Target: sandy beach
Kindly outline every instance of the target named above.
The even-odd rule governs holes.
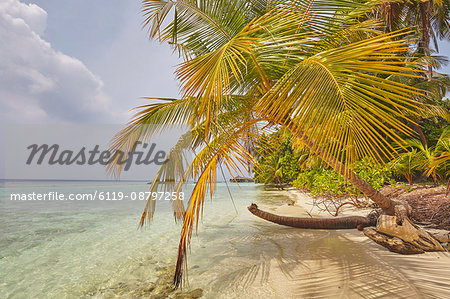
[[[362,232],[355,230],[311,230],[290,228],[276,225],[260,219],[254,219],[260,230],[271,230],[266,234],[262,232],[263,237],[250,238],[242,244],[235,245],[235,254],[215,264],[209,273],[219,270],[221,274],[213,279],[215,283],[206,293],[206,298],[231,298],[239,294],[239,298],[257,298],[263,296],[269,296],[273,298],[450,298],[450,253],[426,253],[421,255],[407,256],[392,253],[365,237]],[[296,190],[288,191],[273,191],[273,193],[283,193],[296,202],[293,206],[283,205],[260,205],[261,209],[282,215],[291,216],[317,217],[328,216],[312,206],[312,199],[309,195]],[[355,215],[367,215],[368,211],[345,206],[342,210],[342,216]],[[239,271],[234,267],[239,264]]]
[[[450,298],[450,257],[448,253],[429,253],[413,256],[404,256],[392,253],[370,240],[357,230],[315,230],[291,228],[268,222],[252,215],[246,208],[253,202],[266,211],[293,216],[328,217],[327,213],[316,211],[309,196],[298,191],[267,191],[261,186],[249,183],[230,186],[238,213],[234,208],[225,184],[219,184],[215,199],[205,201],[205,216],[199,227],[198,236],[193,236],[191,248],[188,255],[187,283],[182,290],[171,291],[180,227],[174,223],[169,204],[160,203],[153,223],[148,229],[136,230],[139,212],[143,206],[131,201],[119,202],[114,205],[91,202],[50,204],[43,202],[20,204],[2,198],[1,221],[11,225],[4,225],[3,237],[5,241],[0,262],[1,298],[21,298],[37,296],[51,298],[150,298],[194,298],[180,294],[203,294],[203,298]],[[102,183],[43,183],[38,184],[10,183],[0,190],[5,193],[36,188],[43,190],[54,189],[64,192],[91,189],[106,188],[111,191],[145,189],[147,184],[122,183],[118,186]],[[345,207],[342,215],[368,212]],[[287,201],[296,201],[295,206],[288,206]]]
[[[330,217],[330,214],[326,211],[320,209],[314,204],[314,200],[309,194],[295,188],[291,188],[279,192],[283,192],[296,204],[292,205],[284,205],[276,207],[275,210],[277,214],[288,216],[303,217]],[[351,205],[346,205],[339,209],[339,217],[348,216],[365,216],[370,213],[371,209],[360,208],[356,208]]]

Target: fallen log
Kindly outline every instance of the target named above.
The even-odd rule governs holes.
[[[251,204],[248,208],[249,211],[256,216],[265,220],[282,225],[299,228],[318,229],[353,229],[357,228],[361,230],[362,228],[376,225],[376,218],[372,217],[354,216],[345,217],[323,218],[292,217],[276,215],[271,213],[260,210],[256,204]]]

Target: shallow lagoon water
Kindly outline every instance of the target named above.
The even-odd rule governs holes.
[[[264,191],[262,187],[252,184],[229,184],[238,212],[234,208],[225,185],[220,182],[215,199],[205,201],[204,217],[199,228],[199,235],[193,238],[188,260],[188,284],[183,290],[203,288],[205,298],[419,298],[450,298],[450,255],[445,253],[429,253],[418,256],[403,256],[391,253],[366,238],[357,230],[306,230],[278,226],[256,218],[247,211],[246,207],[253,202],[268,210],[275,205],[283,204],[287,195],[277,192]],[[173,273],[179,238],[180,225],[174,222],[169,202],[157,202],[157,211],[151,226],[141,231],[136,228],[145,202],[126,200],[115,202],[96,201],[64,202],[22,202],[10,200],[9,193],[46,192],[83,193],[98,190],[106,191],[137,192],[147,190],[148,184],[135,182],[5,182],[0,188],[0,298],[67,298],[90,297],[103,298],[149,296],[149,286],[167,283]]]

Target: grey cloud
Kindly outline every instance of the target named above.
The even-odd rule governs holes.
[[[27,5],[16,0],[2,0],[0,8],[0,58],[0,103],[2,107],[0,114],[1,120],[9,122],[32,122],[55,121],[81,122],[92,121],[112,121],[114,116],[110,100],[102,90],[103,84],[100,78],[96,76],[79,60],[54,50],[50,44],[40,37],[46,27],[47,13],[38,6],[31,4]]]

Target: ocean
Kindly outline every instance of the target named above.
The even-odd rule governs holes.
[[[234,204],[224,183],[218,183],[215,198],[205,200],[204,216],[199,226],[198,236],[193,236],[188,256],[187,282],[182,291],[202,289],[204,298],[376,298],[380,297],[413,298],[450,298],[450,258],[448,253],[430,253],[414,257],[393,254],[369,240],[356,230],[337,231],[296,229],[277,225],[259,219],[248,212],[247,206],[254,202],[269,211],[274,207],[284,205],[292,195],[287,192],[267,191],[262,186],[251,183],[228,183]],[[175,295],[169,289],[175,265],[181,224],[174,221],[170,201],[157,201],[157,210],[151,225],[139,230],[138,225],[145,202],[129,198],[118,201],[94,200],[55,201],[51,200],[11,200],[11,194],[79,194],[101,192],[136,194],[149,190],[146,182],[45,181],[7,181],[0,184],[0,298],[124,298]],[[187,196],[193,185],[188,185],[185,191]]]

